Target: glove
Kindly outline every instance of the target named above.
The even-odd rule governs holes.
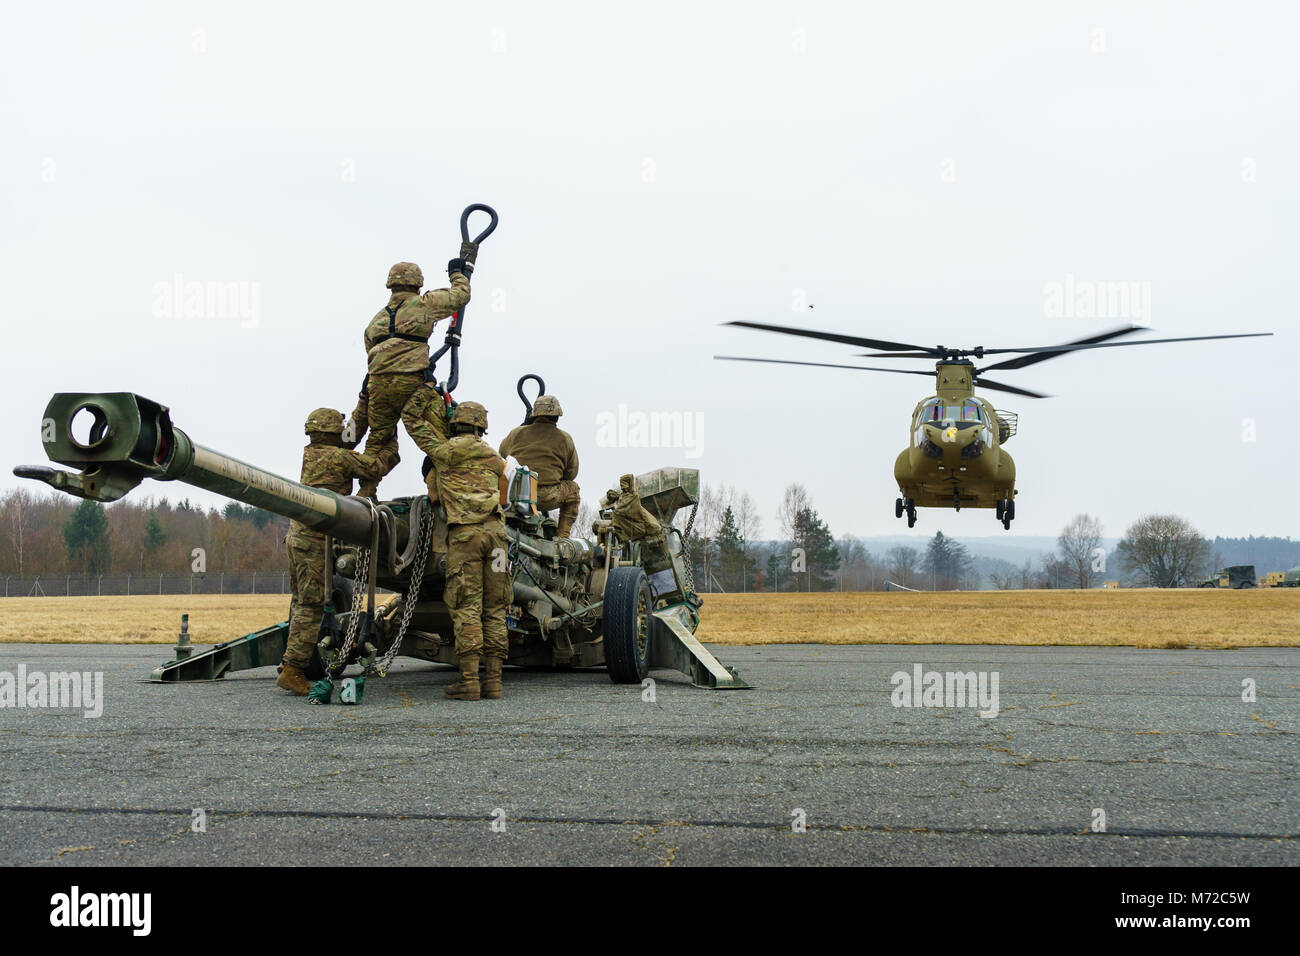
[[[449,276],[456,273],[466,274],[466,261],[461,258],[453,258],[448,262],[447,271]]]
[[[463,241],[460,250],[460,258],[471,266],[475,263],[478,250],[478,243],[467,241]]]

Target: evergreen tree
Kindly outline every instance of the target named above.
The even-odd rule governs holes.
[[[936,589],[945,589],[958,588],[971,570],[972,562],[967,549],[962,544],[944,536],[942,532],[938,532],[928,543],[923,565],[924,571],[930,576],[932,585]]]
[[[796,514],[794,524],[794,546],[803,550],[804,554],[806,576],[802,579],[808,590],[830,590],[834,583],[833,573],[840,567],[839,549],[828,527],[812,508],[803,508]]]
[[[85,574],[101,574],[107,572],[110,558],[108,522],[104,507],[101,503],[88,499],[83,499],[70,515],[62,529],[70,563]]]
[[[145,547],[151,554],[155,552],[165,543],[167,536],[165,531],[155,512],[151,511],[145,526]]]

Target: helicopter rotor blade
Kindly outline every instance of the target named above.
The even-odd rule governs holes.
[[[1092,349],[1160,344],[1193,341],[1214,340],[1251,337],[1272,337],[1271,333],[1246,333],[1183,337],[1122,342],[1106,342],[1091,344],[1070,344],[1047,347],[1025,348],[986,348],[982,351],[986,354],[1013,353],[1046,353],[1046,357],[1051,357],[1068,352]],[[997,365],[989,368],[1005,366]]]
[[[811,338],[868,348],[880,349],[890,351],[914,351],[923,353],[927,357],[942,357],[943,352],[939,349],[875,339],[796,328],[743,321],[731,321],[723,324],[727,325]]]
[[[873,353],[859,353],[859,357],[888,358],[935,358],[939,356],[928,352],[875,352]]]
[[[1054,357],[1065,353],[1058,351],[1033,353],[1010,359],[988,366],[982,370],[1001,369],[1019,369]],[[1143,326],[1129,325],[1070,342],[1065,344],[1073,346],[1097,344],[1139,331],[1145,330]]]
[[[935,373],[929,370],[917,370],[890,368],[882,368],[826,363],[747,357],[714,355],[714,360],[721,360],[804,366],[823,367],[862,370],[869,370],[894,373],[921,375],[933,377]]]
[[[984,389],[1001,391],[1033,398],[1051,398],[1051,395],[1017,387],[977,377],[974,384],[977,389]]]

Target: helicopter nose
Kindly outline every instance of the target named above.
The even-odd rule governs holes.
[[[942,448],[952,448],[961,449],[973,442],[978,436],[978,429],[967,427],[963,428],[951,421],[926,426],[928,438]]]

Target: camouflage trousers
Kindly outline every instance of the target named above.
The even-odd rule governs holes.
[[[425,384],[423,373],[385,373],[370,375],[368,379],[369,434],[363,453],[378,460],[381,468],[380,479],[398,464],[396,427],[399,419],[407,432],[424,454],[432,456],[434,450],[450,436],[445,416],[445,402],[432,384]],[[364,496],[373,495],[376,482],[363,482],[358,493]]]
[[[540,511],[547,512],[560,508],[557,532],[558,537],[568,537],[571,528],[577,518],[580,506],[580,490],[578,484],[571,480],[562,480],[555,483],[539,486],[537,506]]]
[[[452,616],[457,656],[480,654],[505,660],[508,654],[506,615],[512,592],[506,565],[509,544],[504,524],[498,517],[475,525],[452,525],[448,530],[448,536],[444,598]]]
[[[289,570],[292,592],[289,620],[289,633],[283,663],[303,668],[309,664],[316,644],[325,601],[323,576],[326,559],[324,535],[305,530],[291,530],[287,540]]]

